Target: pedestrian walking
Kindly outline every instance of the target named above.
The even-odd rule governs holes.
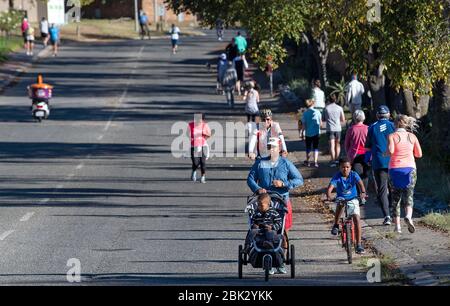
[[[237,74],[237,78],[236,89],[238,93],[239,96],[241,96],[242,92],[242,86],[244,82],[244,71],[245,67],[244,62],[244,55],[241,53],[239,53],[237,57],[235,57],[233,61]]]
[[[390,157],[385,154],[388,148],[388,136],[394,132],[395,130],[394,124],[389,120],[390,116],[390,111],[388,107],[384,105],[380,105],[377,110],[377,114],[376,114],[378,121],[372,124],[369,128],[365,146],[371,153],[371,166],[375,178],[376,186],[377,199],[382,211],[384,217],[383,224],[386,225],[390,225],[392,221],[390,213],[391,201],[389,191],[389,179],[388,170]]]
[[[180,30],[175,24],[172,24],[171,29],[171,33],[170,31],[171,36],[172,48],[172,53],[175,55],[178,49],[179,38]]]
[[[201,172],[201,183],[206,183],[206,161],[209,156],[209,147],[207,143],[207,139],[211,136],[211,131],[208,125],[205,120],[205,114],[201,113],[202,114],[196,114],[194,121],[190,122],[189,125],[191,141],[191,152],[192,170],[191,177],[192,181],[196,182],[197,178],[197,170],[200,166]]]
[[[353,124],[348,129],[346,133],[344,145],[348,160],[352,163],[352,170],[358,174],[362,180],[366,191],[367,190],[370,170],[369,166],[366,162],[366,150],[365,145],[367,137],[368,131],[368,126],[364,124],[365,118],[365,113],[361,110],[356,110],[353,114]],[[359,194],[361,191],[359,189]]]
[[[389,175],[392,187],[392,215],[394,219],[395,231],[401,233],[400,215],[401,211],[400,207],[403,206],[406,215],[404,220],[408,227],[409,233],[415,233],[415,227],[412,219],[414,200],[414,190],[417,178],[417,174],[415,158],[422,158],[422,152],[420,144],[414,133],[417,129],[417,124],[416,119],[403,115],[398,115],[395,120],[396,131],[388,136],[388,153],[390,154],[389,169]]]
[[[229,61],[233,61],[238,55],[239,53],[237,47],[235,43],[235,39],[233,38],[230,43],[226,46],[225,52]]]
[[[243,98],[246,104],[245,107],[245,112],[247,116],[247,122],[251,122],[249,121],[255,122],[256,118],[259,114],[259,110],[258,103],[260,102],[259,93],[257,89],[256,90],[256,85],[255,81],[251,81],[246,84],[245,89],[245,93]]]
[[[43,41],[44,48],[47,47],[49,39],[49,24],[46,18],[44,17],[41,19],[40,26],[41,37]]]
[[[139,18],[139,22],[141,31],[141,38],[142,40],[147,36],[149,40],[150,38],[149,20],[148,17],[146,14],[142,9],[140,12]]]
[[[228,66],[228,63],[227,58],[225,53],[222,53],[219,57],[217,63],[217,79],[216,90],[217,94],[221,94],[224,93],[223,87],[222,85],[224,76]]]
[[[322,115],[322,121],[326,126],[326,130],[328,138],[330,154],[331,154],[330,167],[337,167],[341,149],[340,142],[342,129],[342,125],[345,124],[345,119],[344,112],[342,107],[336,104],[337,98],[335,93],[330,96],[330,102],[325,108]]]
[[[314,167],[319,168],[318,161],[319,149],[318,151],[320,129],[321,121],[321,114],[319,110],[314,107],[315,101],[311,99],[306,100],[306,105],[308,109],[304,112],[301,121],[303,127],[305,131],[306,153],[306,159],[303,164],[308,167],[310,166],[310,157],[312,151],[314,151]]]
[[[282,130],[279,122],[274,121],[273,118],[272,111],[266,108],[261,110],[260,113],[261,122],[256,124],[254,129],[252,129],[250,133],[249,146],[249,159],[254,160],[257,158],[261,158],[270,156],[270,151],[267,146],[269,142],[270,138],[277,138],[280,142],[278,147],[280,148],[280,155],[284,157],[288,156],[287,148]]]
[[[346,97],[346,101],[352,114],[353,114],[355,110],[361,110],[362,108],[362,96],[365,92],[364,87],[362,83],[358,81],[358,76],[356,72],[355,71],[352,75],[352,79],[347,86],[346,91],[347,92]]]
[[[319,79],[315,79],[313,85],[313,92],[314,108],[320,111],[321,115],[322,114],[325,107],[325,94],[323,90],[321,90],[321,83]]]
[[[218,41],[222,41],[223,40],[224,30],[224,23],[222,19],[218,18],[216,21],[216,32],[218,40]]]
[[[52,24],[49,30],[50,40],[51,45],[53,46],[53,56],[56,57],[58,53],[59,43],[60,38],[59,29],[54,25],[56,24]]]
[[[35,31],[33,27],[29,27],[27,31],[26,39],[27,41],[27,55],[29,56],[33,56],[34,47],[35,35]]]
[[[237,73],[231,61],[228,61],[228,66],[224,74],[222,81],[222,87],[224,91],[226,96],[227,104],[232,108],[234,108],[234,91],[236,87],[237,79]]]
[[[239,32],[238,30],[237,35],[234,39],[239,53],[244,54],[245,54],[247,47],[247,40],[242,36],[240,30]]]

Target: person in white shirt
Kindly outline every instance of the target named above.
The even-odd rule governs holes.
[[[174,25],[176,24],[172,24],[171,33],[170,31],[171,36],[172,46],[172,50],[173,54],[175,54],[178,48],[178,42],[179,38],[180,30],[179,28]]]
[[[45,17],[43,17],[40,23],[40,28],[41,36],[43,40],[44,47],[46,47],[48,43],[50,37],[49,36],[49,24]]]
[[[349,106],[350,110],[352,114],[357,110],[361,110],[362,100],[362,96],[365,92],[364,87],[362,83],[358,81],[357,74],[358,73],[353,73],[352,76],[352,80],[347,86],[346,93],[347,91],[346,101]]]
[[[321,83],[319,79],[316,79],[314,82],[313,87],[313,91],[314,109],[320,110],[319,111],[322,113],[325,107],[325,94],[323,90],[321,90]]]

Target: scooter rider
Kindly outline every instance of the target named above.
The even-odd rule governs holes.
[[[28,96],[32,99],[32,103],[31,108],[33,104],[41,102],[45,102],[49,108],[49,101],[52,96],[52,94],[53,86],[43,83],[43,78],[41,74],[39,74],[37,78],[37,83],[31,85],[27,87],[28,92]]]
[[[269,109],[262,109],[260,112],[260,117],[262,122],[252,126],[257,128],[254,128],[250,131],[249,150],[249,159],[254,160],[257,158],[267,157],[270,156],[270,152],[267,148],[268,141],[270,137],[275,137],[279,138],[280,142],[280,146],[281,150],[280,153],[283,157],[287,157],[288,153],[287,148],[283,134],[281,129],[279,123],[272,120],[272,111]]]

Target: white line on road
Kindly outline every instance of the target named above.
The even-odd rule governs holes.
[[[76,168],[78,170],[82,169],[84,166],[84,164],[83,163],[79,164]]]
[[[40,204],[45,204],[51,200],[48,198],[40,200]]]
[[[104,136],[105,135],[101,135],[97,137],[97,140],[102,140]]]
[[[69,179],[74,177],[76,175],[73,173],[70,174],[66,177],[69,178]]]
[[[65,186],[62,184],[60,184],[56,186],[56,189],[61,189]]]
[[[0,241],[3,241],[4,240],[16,230],[10,230],[5,232],[1,235],[0,236]]]
[[[30,219],[34,214],[34,212],[29,212],[25,214],[20,220],[21,222],[25,222],[29,220],[30,220]]]

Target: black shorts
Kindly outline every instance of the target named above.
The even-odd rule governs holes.
[[[55,46],[56,44],[57,46],[58,42],[57,40],[53,40],[51,39],[50,41],[51,45]]]
[[[41,33],[41,37],[43,38],[47,38],[48,36],[48,34],[46,33]]]
[[[319,150],[318,149],[319,141],[319,135],[318,135],[310,137],[306,136],[305,140],[306,146],[306,152],[311,152],[311,148],[315,151]]]
[[[244,82],[244,62],[241,60],[238,61],[235,61],[235,68],[237,73],[237,77],[238,81]]]

